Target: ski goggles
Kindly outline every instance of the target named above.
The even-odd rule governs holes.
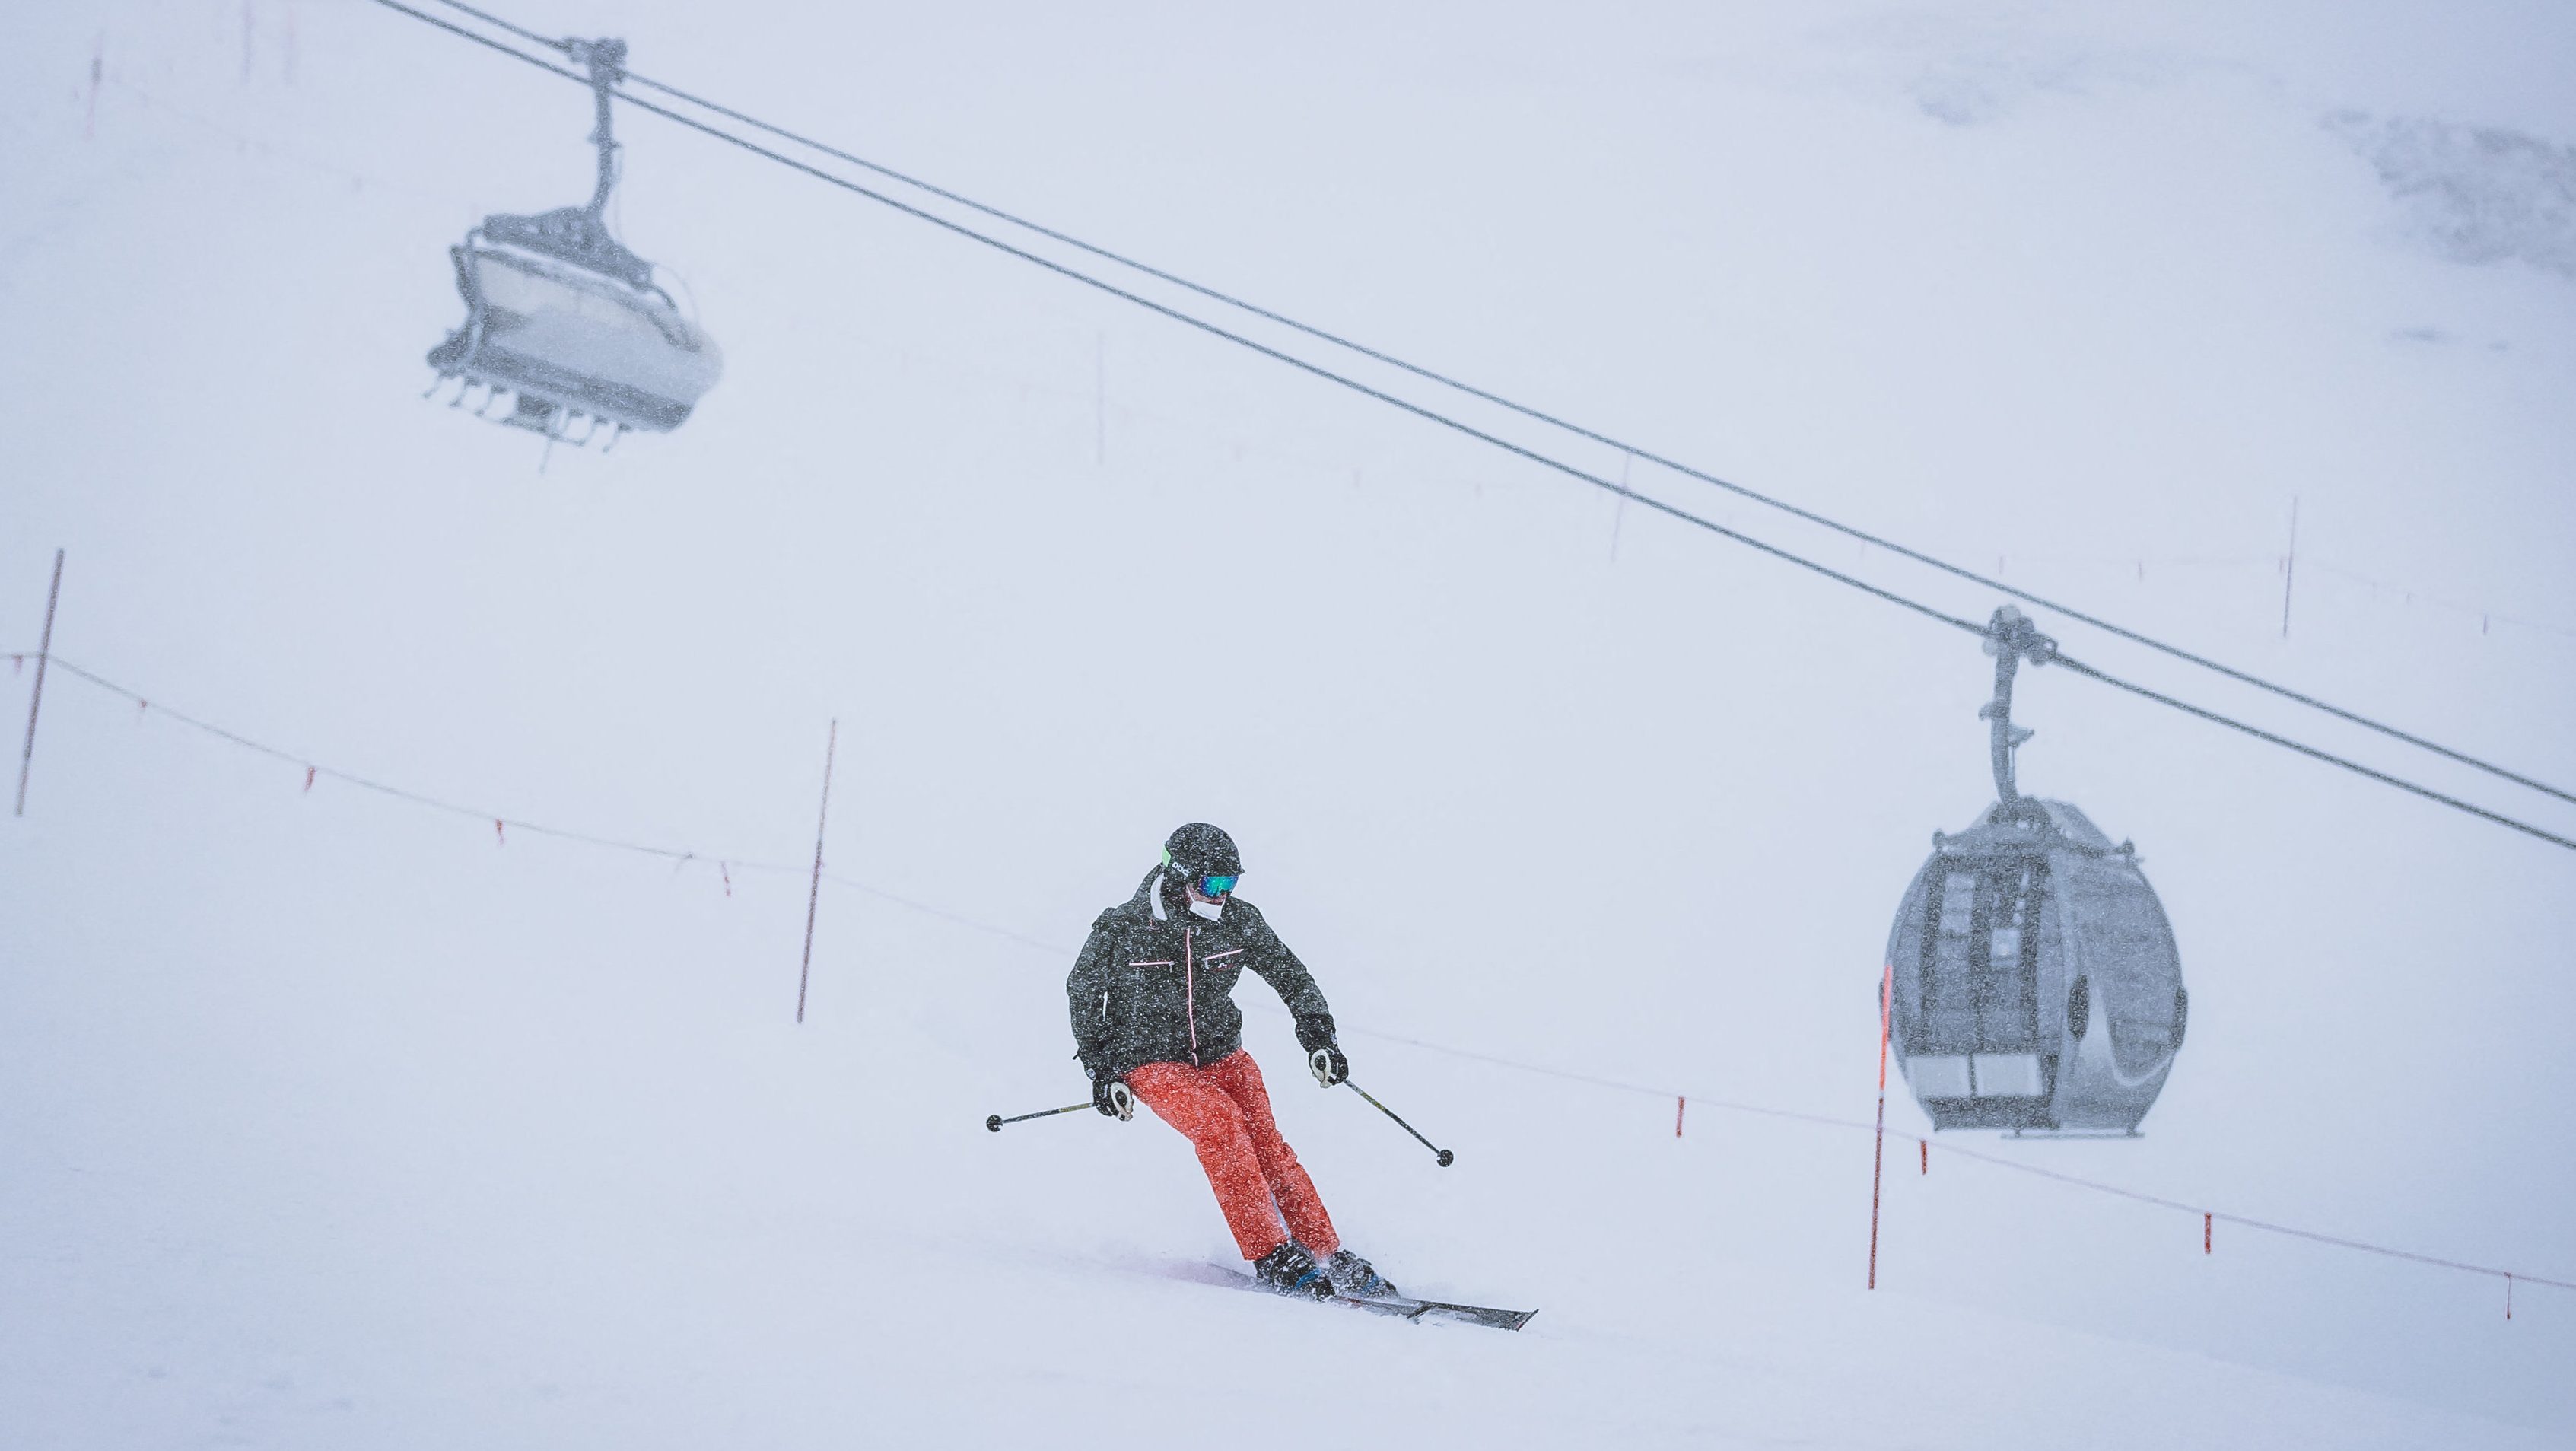
[[[1240,879],[1239,874],[1207,874],[1197,877],[1194,886],[1201,895],[1212,899],[1226,896],[1235,888]]]

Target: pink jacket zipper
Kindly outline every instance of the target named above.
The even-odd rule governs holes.
[[[1185,928],[1185,1012],[1187,1016],[1190,1034],[1192,1063],[1195,1068],[1201,1065],[1195,1025],[1194,988],[1194,957],[1192,945],[1195,929]]]

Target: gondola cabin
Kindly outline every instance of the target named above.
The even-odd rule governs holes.
[[[2132,1133],[2157,1097],[2183,1037],[2187,1007],[2175,941],[2163,909],[2128,846],[2114,847],[2078,809],[2061,802],[2023,798],[1956,835],[1936,835],[1934,852],[1910,885],[1890,936],[1891,1048],[1906,1082],[1935,1127],[2059,1133]]]
[[[2057,658],[2055,643],[2011,605],[1997,609],[1985,632],[1985,652],[1996,659],[1994,696],[1978,713],[1990,723],[1989,757],[1998,799],[1976,824],[1954,836],[1935,832],[1933,854],[1911,881],[1891,931],[1882,981],[1886,1042],[1908,1086],[1936,1129],[1998,1129],[2037,1134],[2132,1135],[2161,1090],[2185,1032],[2187,1003],[2173,931],[2128,842],[2115,848],[2082,812],[2067,803],[2020,795],[2014,757],[2031,732],[2011,723],[2013,682],[2020,663],[2044,666]]]

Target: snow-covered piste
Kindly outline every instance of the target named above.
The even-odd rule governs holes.
[[[626,69],[1633,444],[1590,442],[775,136],[781,154],[1562,463],[1521,457],[639,107],[685,104],[621,80],[605,190],[590,90],[372,0],[75,0],[14,16],[1,65],[0,635],[14,745],[45,669],[22,815],[0,820],[0,1443],[13,1448],[1336,1444],[2541,1447],[2576,1435],[2576,1291],[2576,1108],[2576,852],[2029,657],[2002,721],[1979,637],[1673,517],[1670,508],[1977,625],[2015,603],[2068,659],[2556,837],[2576,807],[1686,477],[1651,451],[2563,789],[2576,779],[2576,269],[2576,23],[2510,6],[1690,7],[921,8],[518,0],[492,13],[545,37],[623,38]],[[1077,951],[1181,822],[1218,822],[1242,848],[1239,892],[1313,975],[1356,1090],[1319,1084],[1289,1006],[1247,970],[1241,1039],[1339,1237],[1414,1300],[1537,1313],[1516,1330],[1260,1294],[1192,1146],[1153,1110],[1098,1115],[1066,1015]],[[1991,858],[1998,752],[2064,838]],[[2154,958],[2153,972],[2101,968],[2093,919]],[[475,33],[510,36],[443,0],[402,3]]]

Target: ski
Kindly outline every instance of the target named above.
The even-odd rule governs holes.
[[[1331,1303],[1418,1323],[1427,1319],[1447,1320],[1516,1332],[1536,1316],[1537,1310],[1515,1310],[1421,1299],[1401,1295],[1364,1297],[1335,1294],[1319,1303]],[[1220,1266],[1239,1287],[1267,1293],[1276,1293],[1242,1270]]]
[[[1403,1297],[1353,1297],[1336,1294],[1333,1301],[1361,1309],[1415,1321],[1427,1318],[1437,1318],[1513,1331],[1520,1329],[1537,1314],[1537,1310],[1513,1310]]]

